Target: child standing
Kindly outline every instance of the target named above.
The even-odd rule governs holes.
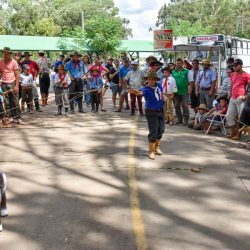
[[[137,95],[145,97],[145,114],[148,124],[149,133],[148,137],[149,143],[149,155],[148,155],[151,160],[155,160],[155,155],[162,155],[160,148],[160,141],[165,130],[165,126],[163,108],[164,104],[163,99],[164,97],[162,92],[162,88],[161,84],[157,83],[157,80],[159,80],[155,71],[149,70],[145,78],[148,84],[144,87],[140,89],[140,91],[133,89],[129,89],[128,92]]]
[[[92,70],[92,75],[90,81],[90,93],[91,105],[92,109],[91,111],[96,113],[98,112],[100,100],[99,95],[100,95],[102,91],[103,85],[102,77],[100,75],[100,71],[98,67],[94,67]]]
[[[22,94],[21,107],[21,111],[24,112],[25,110],[25,101],[27,106],[28,105],[30,109],[29,110],[29,111],[32,115],[33,111],[33,93],[32,89],[33,81],[33,76],[29,73],[30,67],[29,69],[29,65],[25,64],[23,67],[24,71],[20,76],[20,78],[22,89]]]
[[[62,64],[58,66],[58,74],[55,75],[54,80],[54,81],[55,101],[58,106],[58,110],[57,115],[62,115],[62,107],[64,107],[65,111],[65,116],[68,116],[69,100],[69,95],[68,90],[69,86],[71,83],[70,77],[65,71],[64,65]]]
[[[174,104],[173,102],[174,98],[174,93],[178,92],[177,91],[177,88],[175,79],[171,76],[172,71],[169,66],[162,69],[162,70],[164,77],[162,81],[162,85],[164,97],[164,106],[166,123],[170,123],[169,124],[171,127],[174,123],[174,118],[173,114]]]

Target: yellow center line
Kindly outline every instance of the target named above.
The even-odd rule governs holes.
[[[128,173],[128,179],[130,192],[130,196],[131,210],[133,222],[134,232],[135,233],[137,250],[144,250],[148,249],[147,242],[144,225],[143,222],[141,214],[139,198],[138,197],[138,189],[136,177],[136,166],[134,157],[135,135],[136,130],[137,126],[137,121],[136,121],[131,128],[130,133],[129,148],[129,152]]]

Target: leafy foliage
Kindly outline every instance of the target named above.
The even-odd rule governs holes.
[[[115,51],[121,39],[125,39],[129,36],[132,36],[131,29],[127,28],[129,21],[120,17],[118,8],[114,6],[114,0],[76,0],[72,1],[64,0],[4,0],[0,0],[0,9],[0,34],[31,35],[73,37],[75,42],[69,42],[69,38],[61,39],[60,43],[60,47],[64,49],[80,49],[86,45],[91,49],[101,53],[107,53]]]
[[[169,4],[165,4],[159,11],[156,26],[161,28],[165,28],[167,27],[173,29],[175,35],[185,35],[189,36],[201,34],[221,33],[228,35],[233,35],[243,37],[250,38],[250,0],[212,0],[208,1],[202,0],[171,0]]]

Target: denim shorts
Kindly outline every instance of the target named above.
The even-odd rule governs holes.
[[[112,87],[112,93],[113,95],[117,95],[118,92],[120,94],[121,93],[121,89],[118,84],[114,84]]]

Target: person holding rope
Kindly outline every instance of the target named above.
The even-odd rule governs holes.
[[[0,74],[2,77],[2,83],[1,87],[3,92],[9,92],[6,96],[6,101],[8,102],[10,119],[9,120],[10,123],[13,123],[15,119],[16,120],[18,124],[22,125],[23,123],[21,119],[21,112],[19,104],[19,96],[18,98],[19,90],[19,68],[18,64],[15,60],[11,58],[12,52],[9,47],[6,47],[2,50],[3,54],[3,60],[0,60]],[[13,89],[13,91],[9,90]]]
[[[241,114],[242,111],[246,101],[247,101],[247,87],[250,82],[250,75],[244,71],[243,70],[243,63],[241,59],[236,59],[234,63],[235,70],[236,71],[231,74],[232,86],[232,95],[229,104],[228,110],[226,115],[226,119],[231,131],[230,135],[227,137],[233,140],[239,140],[240,138],[238,133],[238,129],[235,122],[235,118],[240,118]]]
[[[68,93],[68,89],[71,83],[70,77],[67,73],[66,75],[65,69],[63,64],[62,64],[58,66],[58,74],[56,74],[53,83],[54,81],[55,100],[57,106],[58,104],[58,109],[57,116],[62,115],[62,109],[64,106],[65,112],[65,116],[68,117],[69,97]]]
[[[145,78],[147,81],[147,85],[139,90],[129,89],[128,92],[139,96],[144,96],[145,100],[145,114],[148,124],[149,133],[148,137],[149,143],[149,153],[148,155],[151,160],[155,160],[156,155],[162,155],[162,151],[160,149],[160,142],[165,129],[164,113],[163,108],[164,104],[163,99],[164,98],[163,94],[163,90],[161,84],[156,81],[159,80],[155,71],[148,71]]]
[[[71,113],[75,113],[73,100],[76,100],[78,105],[78,109],[79,113],[85,113],[82,106],[83,102],[83,82],[84,76],[87,72],[87,70],[84,64],[80,59],[81,55],[78,51],[74,51],[72,55],[71,54],[72,59],[68,62],[66,63],[65,67],[65,71],[69,73],[71,81],[70,87],[69,88],[70,108]]]

